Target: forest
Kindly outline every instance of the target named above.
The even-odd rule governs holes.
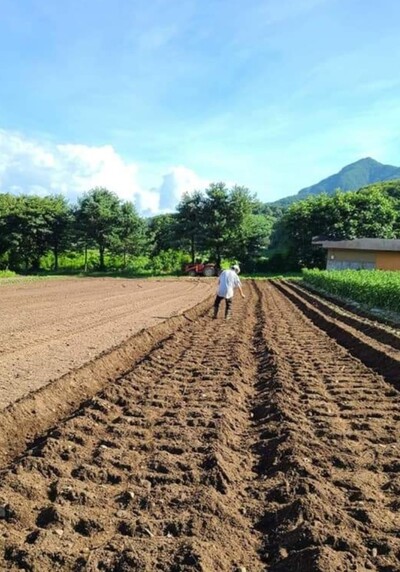
[[[132,202],[122,201],[109,189],[98,187],[90,190],[71,205],[63,195],[44,196],[0,194],[0,271],[31,272],[46,271],[50,272],[111,271],[144,274],[180,273],[183,263],[199,259],[212,261],[219,265],[232,261],[238,261],[246,272],[253,273],[293,271],[303,268],[323,268],[325,264],[324,253],[311,245],[312,237],[318,235],[333,239],[349,239],[357,237],[400,238],[400,180],[372,184],[355,192],[343,192],[339,190],[332,194],[322,194],[298,201],[286,207],[263,203],[247,188],[238,186],[228,187],[223,183],[213,183],[206,189],[184,194],[175,211],[147,218],[140,217]]]

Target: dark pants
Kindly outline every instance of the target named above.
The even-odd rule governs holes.
[[[223,297],[217,295],[214,304],[214,317],[217,317],[218,312],[220,304],[222,300],[225,300],[225,318],[231,315],[232,299],[232,298],[227,299]]]

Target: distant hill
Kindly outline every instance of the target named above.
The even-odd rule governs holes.
[[[332,194],[338,189],[345,191],[352,191],[376,182],[385,181],[400,178],[400,167],[382,164],[372,158],[367,157],[346,166],[339,172],[325,179],[314,185],[302,189],[296,194],[276,201],[271,204],[285,206],[297,201],[304,199],[311,195],[315,195],[323,193]]]

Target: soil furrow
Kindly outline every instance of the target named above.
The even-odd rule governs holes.
[[[368,336],[373,338],[381,343],[386,345],[393,349],[400,350],[400,338],[399,334],[369,319],[362,319],[358,316],[347,309],[345,310],[326,301],[318,295],[312,294],[303,287],[294,282],[284,281],[284,284],[291,290],[297,293],[303,298],[309,302],[326,316],[337,319]]]
[[[399,393],[382,377],[362,363],[317,326],[276,287],[268,283],[246,283],[246,301],[235,298],[233,319],[228,322],[198,313],[146,355],[125,375],[118,377],[43,438],[3,471],[0,489],[0,569],[8,570],[87,572],[103,571],[220,572],[347,572],[354,571],[397,572],[400,567],[399,511],[400,475],[398,436],[400,413]]]
[[[271,571],[303,570],[328,572],[354,570],[373,570],[381,572],[395,572],[400,566],[399,518],[398,514],[399,472],[398,422],[399,418],[399,395],[381,378],[351,356],[310,322],[273,286],[263,287],[264,306],[268,308],[264,332],[265,342],[271,355],[269,367],[275,371],[267,377],[264,390],[269,396],[269,403],[261,413],[268,428],[263,446],[265,451],[266,510],[258,526],[265,532],[265,554]]]
[[[339,316],[335,319],[331,317],[326,318],[322,312],[314,307],[314,303],[307,302],[301,294],[290,289],[287,285],[274,281],[274,286],[295,304],[308,317],[322,330],[326,332],[338,342],[346,348],[353,355],[380,374],[388,381],[392,383],[396,388],[400,389],[400,356],[399,351],[388,347],[381,343],[373,337],[367,336],[358,330],[342,322]]]
[[[249,406],[255,370],[251,343],[254,327],[254,292],[250,287],[248,301],[236,303],[236,315],[231,322],[202,318],[176,334],[146,358],[130,373],[111,385],[22,458],[3,479],[0,494],[7,507],[6,524],[1,526],[6,537],[3,569],[53,570],[58,567],[63,570],[191,570],[222,571],[246,569],[257,572],[266,569],[258,554],[260,534],[254,531],[251,506],[255,502],[249,491],[254,480],[253,461],[249,448],[250,424]]]

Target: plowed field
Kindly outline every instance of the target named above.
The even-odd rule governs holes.
[[[0,569],[38,571],[151,571],[331,572],[364,571],[395,572],[400,570],[400,554],[399,365],[399,338],[396,332],[341,311],[288,284],[246,283],[246,300],[235,297],[233,319],[210,319],[210,301],[156,342],[154,347],[84,403],[73,414],[53,426],[24,451],[15,447],[14,458],[3,470],[0,488]]]
[[[205,280],[124,280],[87,278],[83,279],[51,280],[0,286],[0,362],[1,366],[0,383],[0,409],[77,367],[96,357],[104,351],[120,344],[130,336],[142,328],[147,328],[187,309],[208,296],[216,288],[212,282]]]

